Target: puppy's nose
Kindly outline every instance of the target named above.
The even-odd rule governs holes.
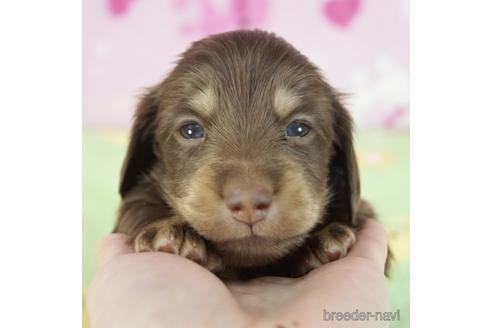
[[[250,226],[266,218],[269,209],[272,202],[272,193],[266,188],[260,185],[249,184],[249,185],[242,184],[242,185],[234,184],[227,187],[224,194],[224,202],[231,212],[234,219],[247,224]]]

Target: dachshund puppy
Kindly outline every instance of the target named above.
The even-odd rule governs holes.
[[[326,83],[315,66],[298,51],[282,39],[263,31],[236,31],[212,36],[196,42],[184,53],[174,69],[162,83],[149,89],[139,104],[131,133],[131,139],[122,171],[120,190],[122,201],[115,231],[132,235],[136,252],[155,251],[174,253],[194,261],[223,277],[249,278],[264,275],[297,277],[323,264],[344,256],[355,241],[355,233],[364,217],[375,216],[370,206],[360,199],[359,175],[352,140],[352,122],[336,91]]]

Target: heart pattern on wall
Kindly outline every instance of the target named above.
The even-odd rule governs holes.
[[[323,7],[323,12],[326,18],[332,23],[340,27],[344,28],[348,26],[352,21],[358,12],[361,4],[361,0],[328,0]]]
[[[128,9],[129,5],[134,1],[132,0],[108,0],[108,4],[111,14],[118,16],[125,14]]]

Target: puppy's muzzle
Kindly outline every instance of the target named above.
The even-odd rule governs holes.
[[[228,184],[227,185],[224,191],[224,201],[231,214],[234,219],[242,223],[252,226],[256,223],[266,219],[272,203],[273,197],[271,189],[261,184],[252,182],[247,183],[235,181]]]

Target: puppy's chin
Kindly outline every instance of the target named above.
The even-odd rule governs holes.
[[[217,251],[221,254],[222,258],[226,265],[237,267],[247,267],[267,265],[285,256],[295,249],[302,245],[306,235],[302,234],[297,236],[284,239],[277,239],[254,236],[238,239],[234,239],[218,243],[215,243]]]
[[[281,212],[277,216],[266,219],[257,223],[251,227],[237,221],[221,212],[207,212],[205,207],[201,207],[202,211],[197,211],[198,207],[187,207],[184,217],[188,224],[204,238],[209,241],[211,245],[218,253],[226,265],[232,267],[252,267],[270,264],[284,257],[301,246],[309,232],[319,220],[312,214],[318,211],[306,211],[306,209],[291,210],[288,216]]]

